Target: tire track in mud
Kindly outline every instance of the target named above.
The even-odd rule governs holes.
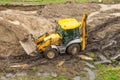
[[[110,19],[105,22],[102,24],[97,25],[94,29],[88,32],[88,36],[89,34],[88,39],[88,48],[86,48],[90,50],[90,48],[91,50],[90,45],[91,47],[96,46],[94,47],[99,46],[98,49],[98,50],[102,49],[101,50],[103,49],[100,47],[105,45],[105,43],[107,43],[112,40],[113,40],[117,37],[120,38],[119,36],[120,30],[120,29],[117,30],[111,33],[106,33],[105,37],[101,38],[98,38],[97,40],[97,36],[94,34],[98,34],[97,33],[102,31],[103,30],[108,28],[112,25],[117,24],[119,25],[120,21],[120,17],[117,17]],[[114,27],[113,25],[112,27]]]
[[[96,26],[95,28],[88,32],[88,33],[90,36],[93,35],[98,32],[102,31],[104,28],[109,27],[109,25],[111,25],[116,24],[120,22],[120,17],[116,17],[114,18],[108,19],[107,21],[103,23]]]
[[[88,44],[85,52],[90,53],[88,52],[92,52],[99,53],[96,55],[100,56],[100,54],[104,57],[106,58],[102,60],[99,56],[96,60],[95,61],[95,65],[96,63],[96,62],[101,63],[105,63],[114,64],[114,61],[113,63],[111,59],[113,56],[117,57],[116,60],[118,57],[118,56],[120,53],[120,40],[119,42],[120,38],[120,16],[118,17],[111,18],[106,21],[103,23],[98,25],[92,30],[88,32],[89,34],[88,40]],[[101,36],[105,36],[103,38],[99,38],[97,35],[98,33],[104,31],[102,32],[106,32],[104,30],[110,29],[108,28],[111,28],[112,32],[109,32],[111,31],[104,33],[106,34]],[[115,29],[114,31],[114,27],[118,27]],[[99,58],[101,59],[99,60],[98,58]],[[119,61],[118,59],[117,61]]]
[[[28,63],[29,64],[35,61],[40,60],[41,56],[40,55],[36,56],[30,56],[26,54],[22,54],[24,55],[14,56],[9,57],[10,62],[13,63]]]
[[[13,72],[11,73],[19,71],[28,70],[32,68],[33,67],[46,63],[47,62],[43,62],[47,60],[46,59],[39,55],[37,56],[30,56],[26,54],[21,54],[23,55],[15,56],[10,56],[7,58],[0,57],[0,63],[1,61],[0,66],[1,66],[0,69],[1,72],[8,72],[6,73]]]

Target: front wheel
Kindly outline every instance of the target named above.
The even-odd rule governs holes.
[[[58,56],[58,54],[57,50],[56,50],[52,48],[47,48],[44,52],[43,54],[45,58],[52,59],[53,59]]]
[[[67,49],[67,53],[70,54],[75,55],[79,53],[81,49],[81,48],[79,44],[71,44]]]

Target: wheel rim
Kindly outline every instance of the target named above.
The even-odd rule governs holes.
[[[51,59],[55,57],[55,53],[53,51],[49,51],[47,54],[47,56]]]
[[[78,48],[76,47],[74,47],[71,52],[73,53],[71,54],[76,54],[78,52]]]

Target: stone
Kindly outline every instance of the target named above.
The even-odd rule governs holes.
[[[48,72],[46,72],[41,75],[44,77],[46,77],[50,75]]]
[[[4,76],[1,76],[0,80],[6,80],[8,79]]]
[[[6,74],[7,79],[8,78],[12,78],[10,77],[15,76],[11,73],[10,73]]]
[[[37,75],[37,76],[41,76],[42,74],[38,72]]]
[[[52,71],[51,76],[56,77],[57,77],[57,73],[53,72]]]
[[[80,76],[76,76],[72,79],[75,80],[80,80]]]
[[[16,76],[20,77],[27,76],[27,73],[22,72],[20,73],[16,73]]]

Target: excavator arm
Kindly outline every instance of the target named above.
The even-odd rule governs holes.
[[[80,29],[82,32],[81,37],[80,37],[82,40],[82,49],[83,51],[86,47],[87,35],[87,30],[86,26],[87,14],[83,14],[81,24]]]

